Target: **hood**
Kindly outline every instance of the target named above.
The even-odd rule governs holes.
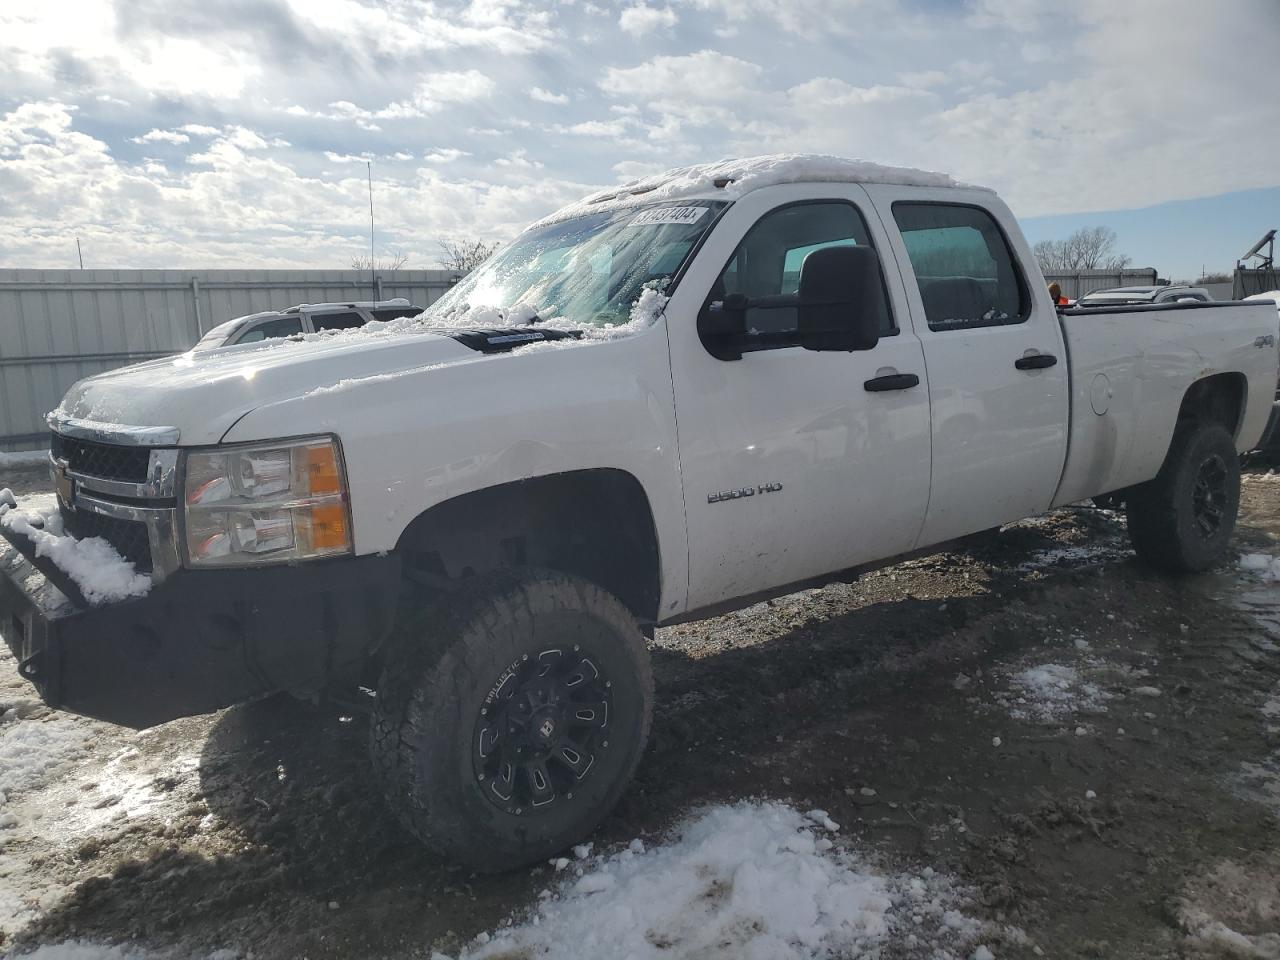
[[[469,360],[484,356],[454,339],[437,334],[413,333],[374,335],[353,331],[298,340],[274,340],[206,352],[188,353],[119,369],[79,381],[69,390],[54,416],[102,424],[176,428],[182,446],[216,444],[237,420],[260,405],[296,397],[312,389],[359,378]]]

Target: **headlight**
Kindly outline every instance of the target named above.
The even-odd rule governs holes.
[[[184,496],[186,553],[192,566],[227,566],[295,561],[350,553],[352,545],[345,474],[336,439],[315,438],[251,446],[192,452],[186,454]]]

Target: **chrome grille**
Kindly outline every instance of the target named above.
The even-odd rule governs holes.
[[[141,483],[147,480],[150,450],[145,447],[121,446],[90,441],[54,433],[51,437],[51,452],[55,459],[65,460],[72,472],[105,479],[134,483]]]

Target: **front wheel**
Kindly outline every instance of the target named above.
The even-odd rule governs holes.
[[[636,619],[616,598],[590,582],[557,572],[528,570],[481,577],[440,602],[400,617],[379,689],[372,727],[372,758],[394,812],[415,836],[452,860],[484,873],[511,869],[545,859],[587,836],[617,803],[641,756],[650,726],[653,692],[647,651]]]
[[[1152,566],[1173,573],[1200,572],[1222,562],[1235,527],[1240,497],[1240,462],[1230,434],[1218,423],[1188,420],[1177,427],[1171,447],[1159,474],[1151,481],[1132,490],[1127,499],[1129,535],[1139,557]]]

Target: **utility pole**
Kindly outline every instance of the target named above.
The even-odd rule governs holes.
[[[84,268],[80,242],[79,237],[76,237],[77,254],[79,261],[79,267],[82,271]]]
[[[373,298],[376,299],[375,231],[374,211],[373,200],[371,170],[371,161],[366,161],[367,169],[370,216],[371,258],[370,257],[371,290],[374,291]]]

